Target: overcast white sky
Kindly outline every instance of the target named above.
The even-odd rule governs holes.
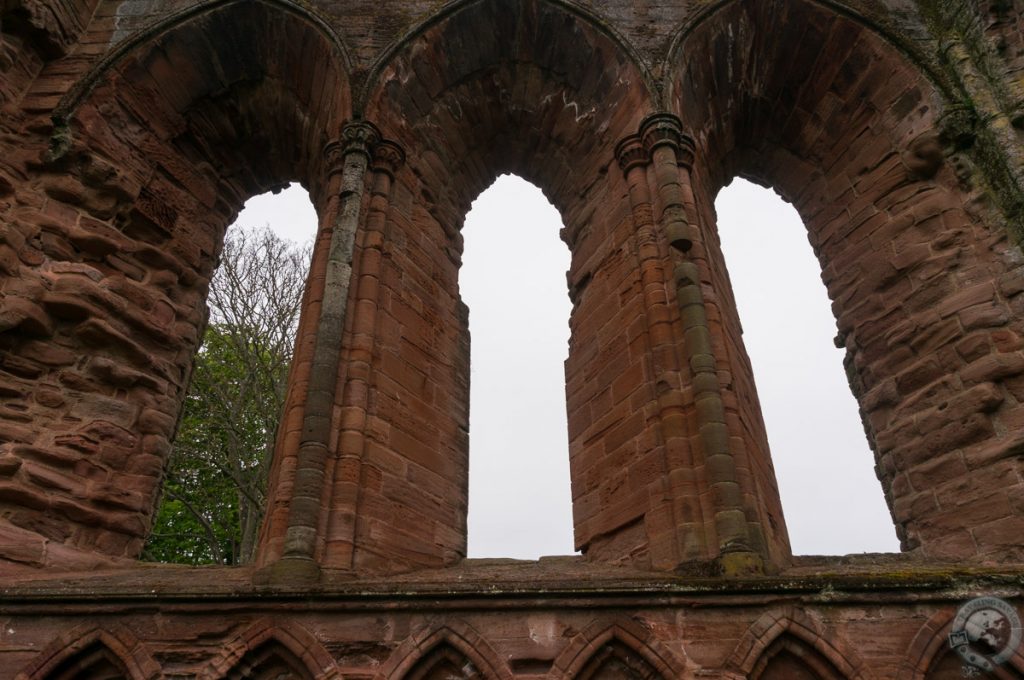
[[[459,285],[470,310],[471,376],[469,556],[529,558],[573,552],[563,365],[567,353],[569,305],[565,277],[570,255],[558,236],[561,218],[536,187],[516,177],[504,176],[478,198],[466,219],[464,262]],[[842,370],[842,352],[834,348],[835,325],[817,264],[796,211],[770,191],[738,179],[718,197],[719,227],[754,369],[792,545],[795,554],[836,554],[899,550],[853,398]],[[299,243],[313,238],[317,219],[304,191],[295,185],[276,196],[266,195],[250,200],[236,222],[246,226],[269,225],[281,235]],[[782,328],[779,318],[795,319]]]

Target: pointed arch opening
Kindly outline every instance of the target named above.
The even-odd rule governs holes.
[[[441,626],[435,626],[421,630],[409,637],[395,649],[391,656],[377,671],[374,680],[406,680],[411,677],[420,680],[436,680],[451,677],[475,678],[481,680],[511,680],[512,674],[485,638],[464,622],[454,619]]]
[[[573,553],[564,367],[568,352],[570,303],[565,285],[565,273],[569,267],[569,252],[557,236],[562,224],[558,212],[535,186],[513,175],[502,176],[473,203],[462,231],[465,243],[459,277],[460,296],[469,309],[470,385],[468,557],[508,557],[534,559],[544,555]]]
[[[42,348],[54,358],[33,380],[55,394],[73,372],[71,397],[42,399],[30,430],[14,444],[24,449],[23,465],[1,501],[5,521],[26,532],[26,540],[51,541],[93,557],[135,558],[141,553],[152,524],[160,484],[206,318],[206,297],[227,229],[247,199],[295,181],[307,188],[322,218],[330,202],[323,151],[350,112],[347,74],[340,51],[317,23],[276,3],[224,3],[183,15],[120,50],[72,95],[38,178],[39,201],[54,217],[33,216],[45,224],[39,266],[26,267],[21,278],[31,285],[51,286],[51,294],[40,302],[39,331],[33,338],[4,337],[5,349],[18,355]],[[303,305],[304,318],[317,314],[319,302],[314,294]],[[283,41],[302,46],[301,50],[276,49]],[[308,337],[299,343],[298,353],[310,351]],[[300,325],[299,336],[305,338],[312,328]]]
[[[606,622],[596,621],[573,637],[553,663],[552,677],[574,680],[578,678],[590,678],[596,680],[609,680],[621,678],[625,680],[646,679],[667,679],[687,676],[687,660],[654,636],[649,628],[632,619],[621,619],[609,626]]]
[[[228,230],[208,294],[209,315],[194,362],[182,413],[164,477],[161,500],[143,556],[147,560],[176,563],[240,565],[252,562],[265,509],[269,472],[280,429],[312,247],[318,218],[306,190],[294,183],[282,191],[251,197]]]
[[[756,381],[755,407],[762,413],[793,553],[818,555],[869,552],[896,552],[899,548],[890,515],[872,463],[873,457],[844,367],[845,351],[835,347],[836,326],[825,286],[819,284],[821,268],[806,239],[806,229],[797,211],[773,191],[738,178],[720,191],[716,199],[717,231],[743,333],[743,343]]]
[[[15,676],[17,680],[153,680],[161,676],[161,670],[142,643],[128,629],[114,623],[109,629],[86,625],[69,631],[59,636],[45,649],[40,653],[30,665]]]
[[[573,306],[569,357],[565,367],[575,549],[601,559],[677,565],[673,548],[649,549],[650,536],[670,540],[652,510],[662,466],[651,419],[643,414],[650,392],[638,306],[627,192],[608,152],[650,109],[646,78],[629,54],[588,17],[556,2],[520,3],[460,2],[404,40],[376,70],[376,80],[368,85],[364,114],[406,150],[407,172],[396,178],[388,264],[394,272],[382,284],[378,417],[383,421],[369,456],[367,476],[376,486],[362,489],[363,522],[356,522],[357,561],[372,569],[399,570],[410,564],[451,564],[466,556],[466,508],[470,377],[468,319],[458,291],[458,272],[464,256],[462,225],[473,200],[500,175],[513,172],[540,187],[564,220],[562,235],[571,252],[567,286]],[[422,530],[413,534],[397,519],[415,515]],[[520,278],[531,275],[531,260],[520,262]],[[478,35],[496,38],[481,45]]]
[[[727,663],[727,667],[744,676],[751,678],[787,678],[791,675],[800,680],[840,680],[871,677],[854,648],[841,636],[825,627],[815,614],[796,607],[788,607],[764,613],[752,624],[741,638]]]
[[[334,660],[315,635],[295,621],[265,618],[255,621],[229,644],[222,647],[220,653],[207,664],[196,676],[201,680],[278,680],[283,677],[299,680],[339,680],[340,676]]]
[[[866,20],[832,12],[815,0],[770,0],[761,3],[723,2],[680,35],[667,64],[666,93],[697,142],[694,165],[696,203],[710,243],[714,241],[713,197],[737,175],[774,188],[801,213],[829,290],[852,388],[861,408],[873,459],[902,550],[954,560],[989,554],[1007,560],[1019,552],[995,532],[973,527],[1019,525],[1024,519],[1001,501],[971,527],[958,519],[959,510],[990,492],[968,480],[1017,468],[1006,460],[1016,441],[1000,424],[1011,403],[1012,383],[993,373],[973,373],[1009,348],[985,340],[994,329],[1006,329],[1016,338],[1022,330],[1010,297],[977,281],[975,271],[1010,272],[1017,252],[996,213],[968,208],[978,197],[970,166],[947,135],[952,106],[927,73]],[[746,482],[751,498],[749,516],[760,515],[768,543],[783,560],[789,548],[775,497],[777,485],[761,432],[762,428],[751,389],[735,408],[737,431],[744,431]],[[721,316],[733,383],[749,383],[737,320]],[[729,298],[723,267],[713,252],[707,279],[718,295]],[[790,333],[796,330],[781,317],[778,327]],[[723,65],[727,73],[715,73],[711,63]],[[978,489],[977,496],[964,496],[967,487]]]

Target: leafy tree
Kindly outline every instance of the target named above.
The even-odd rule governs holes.
[[[266,476],[282,409],[309,257],[309,247],[300,248],[278,237],[266,227],[251,232],[236,228],[227,235],[219,268],[212,279],[209,298],[210,319],[194,364],[192,379],[165,479],[162,502],[143,558],[157,561],[194,564],[242,564],[252,559],[265,502]]]

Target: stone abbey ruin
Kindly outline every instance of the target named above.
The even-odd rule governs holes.
[[[1021,647],[1000,640],[973,666],[952,643],[964,605],[983,595],[1019,608],[1024,580],[1024,0],[1,0],[0,5],[0,677],[22,680],[299,679],[770,679],[1024,677]],[[469,358],[466,311],[458,292],[462,221],[471,201],[504,171],[535,182],[560,211],[570,252],[571,339],[566,372],[575,542],[582,555],[529,562],[466,561]],[[247,198],[296,180],[308,189],[320,219],[256,563],[244,568],[194,568],[140,563],[206,312],[205,297],[226,229]],[[798,209],[822,267],[849,376],[902,549],[900,555],[792,556],[741,328],[716,235],[715,195],[737,175],[774,188]],[[780,313],[779,333],[801,332]]]

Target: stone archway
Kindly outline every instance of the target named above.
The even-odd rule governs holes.
[[[643,74],[617,42],[584,15],[552,3],[519,6],[477,2],[458,5],[415,32],[376,69],[362,112],[405,151],[408,163],[396,177],[391,206],[383,250],[391,258],[376,301],[378,332],[374,352],[382,357],[373,369],[378,405],[374,415],[389,426],[360,439],[363,479],[382,479],[382,489],[363,487],[355,504],[356,563],[372,569],[395,569],[401,565],[450,563],[464,556],[468,382],[465,321],[455,282],[462,242],[457,231],[472,199],[501,172],[514,172],[539,185],[560,211],[567,226],[562,235],[574,253],[569,292],[576,305],[567,380],[569,411],[577,411],[573,464],[582,470],[609,456],[621,458],[643,438],[657,439],[653,425],[628,401],[635,390],[648,390],[641,358],[622,370],[620,388],[607,412],[589,414],[589,398],[621,377],[615,374],[591,384],[588,373],[597,370],[598,354],[621,350],[626,336],[608,326],[606,347],[599,351],[595,335],[608,320],[596,308],[633,264],[625,203],[608,206],[608,197],[621,192],[621,179],[607,171],[602,148],[641,117],[650,97]],[[576,545],[597,555],[618,536],[630,547],[611,547],[607,559],[621,559],[626,552],[641,552],[640,561],[677,564],[677,537],[659,530],[668,507],[648,508],[647,487],[664,483],[651,477],[621,487],[626,470],[620,460],[615,471],[579,486],[576,502]],[[413,514],[427,518],[434,544],[404,532],[392,518]],[[621,418],[619,443],[606,447],[584,447],[583,440]],[[664,466],[661,450],[646,450],[642,476]],[[596,79],[586,68],[596,60],[616,64],[616,70]],[[552,32],[566,31],[573,36],[572,48],[548,40]],[[622,488],[602,508],[595,501],[614,487]],[[480,44],[472,35],[496,35],[494,43]],[[371,534],[395,541],[370,547]],[[660,533],[655,550],[647,547],[651,533]],[[625,98],[638,108],[611,106]],[[409,483],[415,475],[425,484]]]
[[[713,314],[719,370],[728,373],[729,415],[748,517],[757,517],[769,552],[785,562],[787,552],[774,480],[741,331],[716,236],[713,197],[736,174],[775,188],[800,211],[819,260],[836,315],[852,388],[859,401],[878,473],[904,549],[953,560],[1005,551],[1009,527],[1021,524],[1006,496],[969,497],[962,493],[963,480],[1000,474],[1014,479],[1016,464],[1007,459],[1016,448],[1016,377],[1024,366],[1015,343],[1019,334],[1014,285],[998,287],[980,270],[1013,279],[1018,246],[1002,229],[999,209],[984,207],[978,196],[985,177],[964,157],[952,155],[956,106],[927,73],[856,15],[839,15],[817,3],[801,0],[759,4],[725,3],[682,32],[666,64],[666,96],[696,141],[693,179],[695,218],[702,227],[694,254]]]
[[[105,63],[81,98],[70,97],[64,127],[58,130],[49,149],[38,149],[39,160],[13,229],[22,234],[21,244],[39,255],[16,266],[18,285],[7,289],[4,349],[8,364],[19,366],[7,387],[31,405],[31,425],[9,432],[4,445],[16,466],[3,483],[4,525],[25,552],[34,543],[42,561],[76,559],[45,548],[47,540],[93,554],[135,557],[145,539],[198,338],[205,320],[204,291],[218,256],[223,231],[247,197],[296,179],[310,187],[325,225],[331,225],[333,205],[322,159],[323,147],[337,135],[348,104],[347,75],[336,46],[315,23],[273,4],[223,3],[208,11],[187,14]],[[304,43],[323,65],[322,80],[297,76],[302,56],[272,52],[273,41],[244,41],[238,31],[283,32]],[[297,355],[308,356],[320,295],[309,292]],[[310,280],[315,284],[325,266],[326,247],[320,247]],[[198,50],[203,68],[186,68]],[[305,381],[301,367],[293,373],[293,387]]]
[[[92,626],[81,626],[59,636],[40,653],[31,665],[16,676],[17,680],[156,680],[162,677],[160,668],[154,661],[149,652],[131,632],[122,626],[116,624],[108,628]]]

